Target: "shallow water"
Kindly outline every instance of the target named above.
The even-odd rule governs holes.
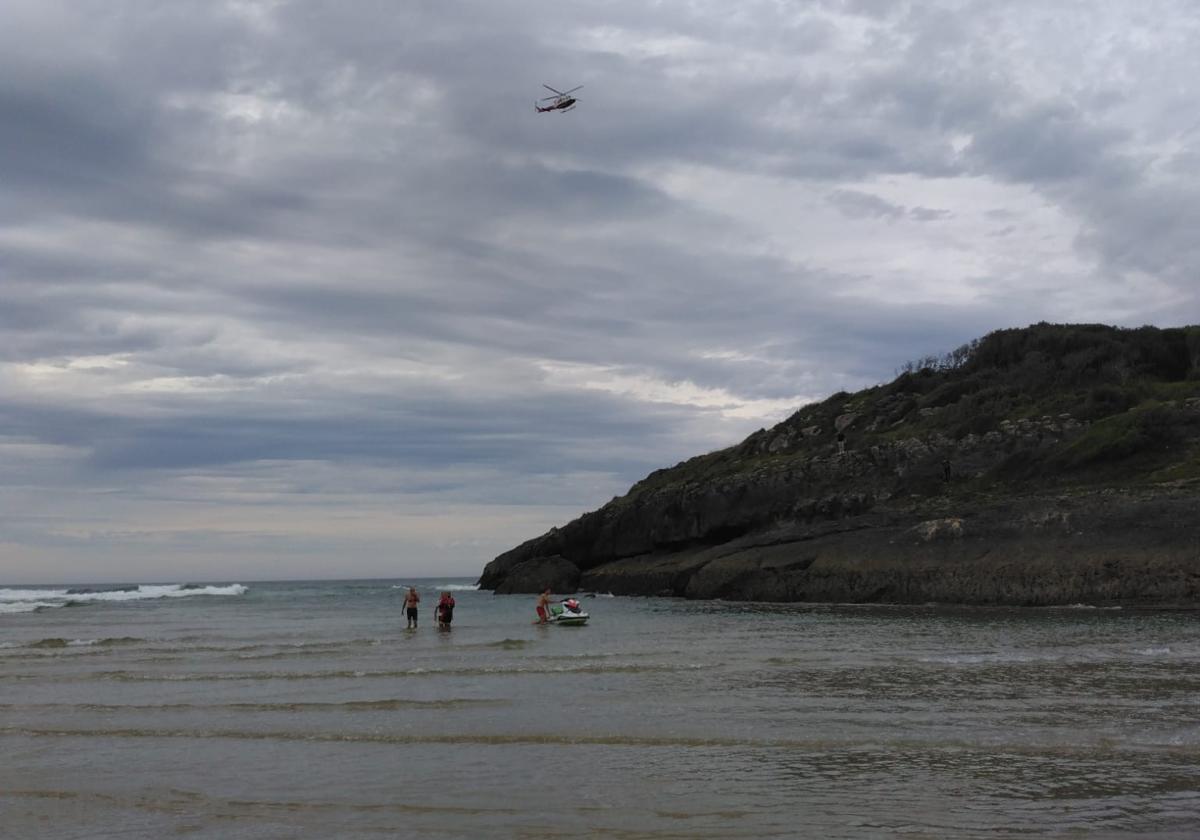
[[[0,612],[0,837],[161,837],[242,838],[419,836],[678,838],[789,837],[1193,837],[1200,822],[1200,617],[1193,613],[1074,609],[1045,610],[749,605],[626,598],[583,599],[593,619],[585,628],[531,626],[533,598],[459,591],[453,631],[440,633],[430,623],[437,582],[423,582],[422,627],[406,632],[395,581],[248,584],[248,588],[86,598],[67,608],[47,593],[40,612]]]

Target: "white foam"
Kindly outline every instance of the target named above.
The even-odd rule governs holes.
[[[66,589],[45,590],[0,588],[0,603],[19,601],[34,601],[69,597]]]
[[[476,584],[446,583],[447,584],[425,585],[412,587],[419,590],[432,591],[478,591],[480,587]],[[408,589],[410,586],[406,584],[400,585],[393,585],[389,588],[396,589]]]
[[[64,606],[66,603],[56,603],[36,601],[4,602],[0,600],[0,614],[32,612],[41,608],[58,607]]]
[[[1142,649],[1134,650],[1134,654],[1145,656],[1152,656],[1170,654],[1173,650],[1167,646],[1152,646]]]
[[[143,585],[129,589],[87,592],[73,591],[66,589],[0,589],[0,613],[30,612],[41,607],[60,607],[69,602],[114,602],[202,596],[241,596],[249,590],[246,586],[239,584],[220,586],[186,586],[182,584],[165,585]]]

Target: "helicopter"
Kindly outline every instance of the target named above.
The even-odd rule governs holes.
[[[570,95],[584,86],[581,85],[564,92],[543,84],[545,88],[553,92],[554,96],[549,96],[535,102],[535,108],[538,113],[543,113],[558,110],[565,112],[574,108],[578,99]],[[550,102],[550,104],[542,107],[541,102]]]

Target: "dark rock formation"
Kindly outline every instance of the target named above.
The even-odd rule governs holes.
[[[533,592],[548,584],[561,593],[581,588],[625,594],[657,594],[745,600],[1008,604],[1114,603],[1200,605],[1200,328],[1169,330],[1039,325],[992,334],[947,356],[913,365],[892,383],[806,407],[776,427],[753,434],[739,445],[655,472],[604,507],[507,552],[488,564],[479,583],[498,592]]]
[[[510,567],[503,580],[493,588],[501,594],[541,592],[548,587],[554,592],[569,593],[576,591],[580,580],[580,569],[560,555],[546,556],[536,555],[520,559]]]

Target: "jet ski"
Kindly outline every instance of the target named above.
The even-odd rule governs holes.
[[[587,623],[590,616],[587,612],[583,611],[581,604],[574,598],[569,598],[559,603],[551,604],[549,623],[570,626],[581,626]]]

